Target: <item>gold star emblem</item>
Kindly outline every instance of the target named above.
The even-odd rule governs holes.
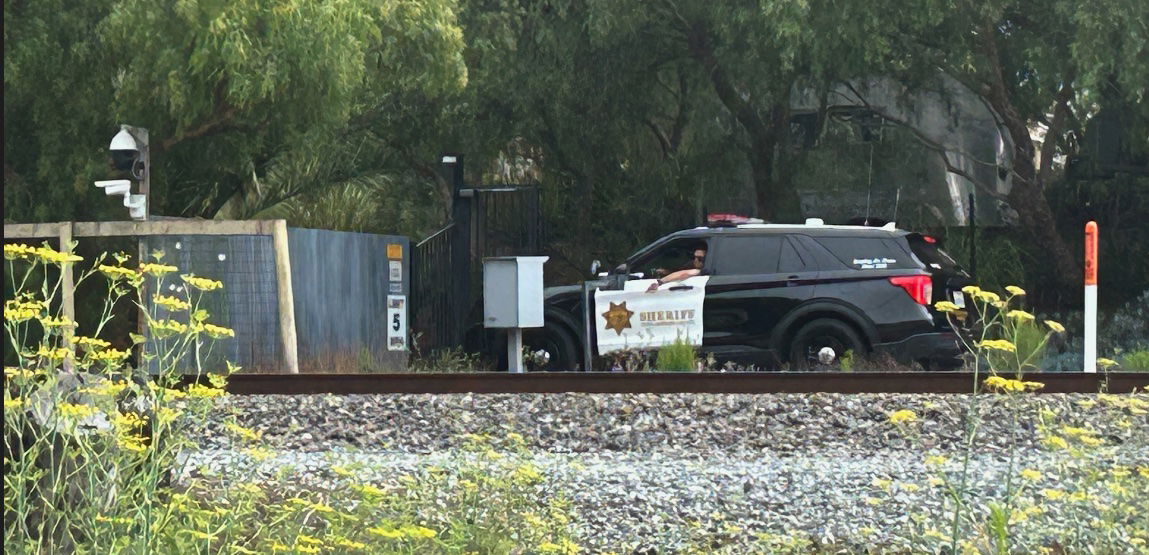
[[[625,300],[618,304],[611,302],[609,310],[601,314],[606,320],[606,324],[605,329],[614,329],[620,337],[623,329],[631,328],[630,319],[634,312],[627,309]]]

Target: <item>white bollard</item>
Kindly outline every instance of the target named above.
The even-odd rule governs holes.
[[[1084,328],[1084,373],[1096,373],[1097,369],[1096,334],[1097,330],[1097,279],[1098,265],[1097,261],[1098,229],[1096,222],[1091,221],[1086,224],[1085,231]]]

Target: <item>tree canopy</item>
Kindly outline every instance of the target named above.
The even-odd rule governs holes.
[[[5,0],[5,219],[20,221],[123,218],[120,207],[101,199],[90,181],[110,176],[104,149],[119,122],[149,128],[153,151],[153,212],[171,217],[289,217],[295,224],[420,235],[433,231],[449,217],[451,189],[435,168],[438,153],[466,152],[470,182],[537,182],[543,186],[552,253],[572,273],[593,257],[617,259],[639,244],[675,228],[694,224],[704,209],[737,211],[781,222],[801,219],[803,189],[865,183],[899,170],[906,182],[946,179],[938,149],[904,126],[876,142],[857,122],[833,123],[825,108],[842,85],[877,77],[896,80],[909,96],[943,75],[958,81],[992,111],[1012,150],[998,170],[1013,183],[1003,201],[1016,211],[1023,238],[1052,257],[1055,279],[1076,283],[1075,249],[1058,223],[1055,188],[1082,166],[1095,178],[1100,136],[1112,136],[1118,155],[1103,178],[1145,186],[1149,163],[1149,29],[1149,4],[1138,0],[1081,2],[1018,0],[841,3],[826,0],[737,2],[566,0],[316,0],[183,0],[167,3],[121,0],[93,4]],[[822,106],[812,125],[796,124],[793,106],[811,96]]]

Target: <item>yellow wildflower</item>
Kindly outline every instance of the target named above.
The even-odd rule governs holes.
[[[1026,291],[1018,286],[1010,285],[1005,287],[1006,291],[1011,295],[1016,296],[1026,296]]]
[[[11,399],[5,399],[3,403],[3,407],[5,411],[10,410],[20,409],[24,403],[22,399],[18,398]]]
[[[410,526],[403,526],[401,529],[402,533],[409,537],[427,539],[437,537],[437,532],[429,528],[424,527],[422,526],[412,525]]]
[[[139,270],[140,273],[145,273],[156,276],[159,276],[179,270],[175,266],[165,265],[157,263],[145,263],[140,265]]]
[[[1035,391],[1044,388],[1045,384],[1040,382],[1035,382],[1023,381],[1021,383],[1024,389],[1028,391]]]
[[[375,486],[368,484],[353,486],[354,490],[367,497],[380,497],[386,495],[385,491]]]
[[[380,527],[374,527],[367,530],[371,534],[388,539],[397,539],[401,538],[405,535],[402,531]]]
[[[1138,466],[1137,471],[1140,476],[1144,478],[1149,478],[1149,467],[1143,466]]]
[[[1116,361],[1106,358],[1097,358],[1096,362],[1098,366],[1104,369],[1112,366],[1119,365]]]
[[[957,312],[961,310],[957,305],[949,301],[940,301],[935,303],[934,307],[937,311],[945,313],[952,313]]]
[[[346,467],[340,465],[336,465],[331,467],[332,472],[337,475],[343,477],[351,477],[355,475],[355,473]]]
[[[185,333],[188,329],[187,325],[177,321],[168,319],[162,320],[154,320],[149,322],[149,328],[155,336],[162,339],[177,334]]]
[[[217,339],[227,337],[235,337],[235,333],[232,329],[211,324],[203,324],[202,329],[211,337]]]
[[[923,536],[929,538],[941,541],[942,542],[949,542],[950,540],[949,536],[935,529],[931,528],[926,530],[923,534]]]
[[[871,481],[871,486],[881,489],[884,491],[888,491],[893,481],[885,479],[875,478]]]
[[[18,258],[23,259],[27,259],[35,253],[35,248],[24,244],[4,244],[4,255],[6,259],[11,260]]]
[[[191,305],[189,302],[174,296],[167,296],[158,294],[153,296],[153,302],[157,305],[161,306],[170,311],[181,311],[190,309]]]
[[[998,350],[1008,352],[1016,352],[1016,346],[1010,341],[1002,339],[996,340],[985,340],[977,343],[976,346],[982,349],[987,349]]]
[[[273,451],[263,448],[249,448],[244,451],[244,453],[256,461],[261,462],[275,456]]]
[[[898,487],[902,490],[907,492],[912,493],[916,492],[920,490],[920,486],[910,483],[899,483]]]
[[[546,527],[546,523],[542,518],[535,514],[530,512],[520,514],[525,522],[532,527],[541,529]]]
[[[92,348],[103,348],[110,347],[112,343],[101,339],[82,336],[75,336],[70,340],[74,343],[81,346]]]
[[[59,264],[78,262],[84,259],[71,253],[59,252],[48,247],[40,247],[33,250],[35,255],[45,263]]]
[[[303,545],[296,545],[295,550],[300,553],[310,554],[317,554],[321,551],[318,547]]]
[[[131,281],[135,280],[141,277],[141,276],[138,272],[131,269],[120,266],[100,265],[96,269],[113,281],[124,279]]]
[[[542,477],[535,467],[529,464],[525,464],[515,469],[512,478],[520,483],[531,484],[536,483],[542,480]]]
[[[1000,297],[995,293],[987,291],[979,291],[973,295],[977,298],[977,299],[987,303],[996,303],[1001,302]]]
[[[1100,445],[1104,443],[1102,439],[1092,436],[1084,436],[1078,439],[1087,446],[1095,447]]]
[[[321,513],[331,514],[336,512],[335,509],[327,505],[320,503],[315,503],[310,507],[315,511]]]
[[[1076,405],[1084,409],[1090,409],[1097,405],[1097,401],[1090,399],[1083,399],[1075,402]]]
[[[261,439],[262,433],[242,426],[229,421],[225,426],[225,429],[240,438],[249,441],[257,441]]]
[[[1051,320],[1047,320],[1043,323],[1053,331],[1057,333],[1063,333],[1067,330],[1059,323]]]
[[[271,550],[274,552],[286,551],[290,551],[293,549],[286,545],[279,543],[273,543],[271,546]]]
[[[937,487],[942,485],[945,483],[944,480],[935,476],[932,476],[927,479],[927,483],[932,487]]]
[[[1005,389],[1008,380],[999,376],[990,376],[984,380],[983,384],[990,389]]]
[[[193,274],[185,274],[180,277],[191,286],[202,291],[211,291],[217,289],[222,288],[223,284],[219,281],[213,280],[206,278],[198,277]]]
[[[322,545],[323,541],[316,538],[304,534],[300,534],[295,541],[311,545]]]
[[[130,354],[129,352],[115,349],[106,349],[98,352],[89,353],[89,358],[95,361],[116,362],[126,359]]]
[[[367,545],[363,543],[350,540],[346,539],[341,539],[335,543],[337,546],[355,550],[361,550],[366,549]]]
[[[1048,447],[1060,449],[1068,449],[1068,442],[1063,438],[1059,436],[1049,436],[1045,441],[1045,443]]]
[[[1032,469],[1025,469],[1020,472],[1021,477],[1027,480],[1032,481],[1038,481],[1043,477],[1039,471]]]
[[[43,358],[50,360],[61,360],[67,357],[72,353],[68,348],[49,348],[45,346],[40,346],[37,352],[37,356]]]
[[[973,285],[969,285],[962,288],[962,292],[966,294],[971,296],[975,296],[982,291],[979,287]]]
[[[60,403],[57,408],[62,416],[70,418],[83,419],[98,413],[98,409],[93,406],[84,404]]]
[[[1009,318],[1017,320],[1019,323],[1030,322],[1035,321],[1035,316],[1032,314],[1025,311],[1015,309],[1008,312],[1006,315]]]
[[[61,316],[63,317],[55,318],[47,317],[38,319],[45,328],[58,328],[69,327],[67,328],[77,327],[76,323],[66,316]]]
[[[193,384],[188,387],[187,393],[190,397],[197,398],[215,398],[225,395],[226,393],[223,389],[206,386],[199,384]]]
[[[889,419],[890,422],[896,424],[912,422],[917,421],[917,415],[913,410],[903,409],[890,414]]]

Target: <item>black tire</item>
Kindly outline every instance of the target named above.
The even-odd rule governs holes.
[[[808,370],[820,366],[816,354],[824,347],[832,347],[836,356],[830,366],[837,367],[839,363],[839,357],[849,350],[856,356],[866,355],[868,349],[866,343],[852,326],[840,320],[829,318],[821,318],[806,323],[794,334],[789,347],[789,361],[792,370]]]
[[[525,330],[523,336],[523,344],[528,353],[524,360],[524,365],[528,371],[573,371],[581,359],[578,348],[578,343],[572,334],[556,324],[548,323],[545,327]],[[541,357],[533,356],[538,350],[546,353],[549,357]]]

